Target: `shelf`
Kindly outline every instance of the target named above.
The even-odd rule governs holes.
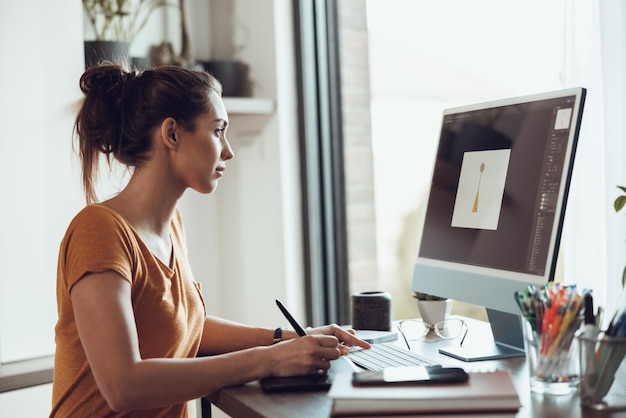
[[[0,393],[6,392],[18,389],[26,388],[43,384],[51,383],[53,379],[54,355],[8,363],[2,363],[0,370]]]
[[[272,113],[274,109],[273,103],[271,99],[259,98],[224,97],[223,101],[226,107],[227,112],[232,115],[268,115]]]

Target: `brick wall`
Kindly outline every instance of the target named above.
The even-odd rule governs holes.
[[[379,282],[376,243],[376,223],[374,182],[370,111],[370,94],[368,36],[366,12],[366,2],[362,0],[338,0],[340,35],[340,51],[342,94],[344,150],[346,193],[350,292],[378,290]]]

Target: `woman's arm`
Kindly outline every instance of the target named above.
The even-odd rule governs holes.
[[[231,352],[248,348],[273,344],[274,329],[253,327],[215,317],[208,316],[205,321],[202,340],[199,351],[200,355],[211,355]],[[355,337],[353,331],[344,329],[334,324],[315,328],[307,328],[307,333],[311,335],[327,335],[334,336],[341,344],[340,349],[343,354],[347,354],[350,346],[359,346],[365,348],[370,348],[370,344]],[[299,337],[294,330],[283,330],[282,340],[287,340]]]
[[[205,355],[212,355],[226,353],[254,347],[271,345],[273,341],[274,329],[254,327],[231,321],[211,316],[207,316],[205,320],[202,339],[198,354]],[[282,339],[286,340],[298,336],[294,331],[284,330]]]
[[[251,348],[222,355],[189,359],[141,359],[131,301],[131,288],[129,283],[117,273],[106,272],[85,276],[70,290],[78,332],[99,389],[113,410],[117,411],[150,408],[174,404],[207,395],[222,387],[240,384],[270,375],[285,376],[311,373],[318,369],[329,369],[331,361],[341,355],[337,337],[327,335],[296,338],[280,344]],[[268,331],[250,329],[239,337],[228,335],[227,330],[245,329],[214,318],[210,323],[219,325],[208,327],[215,332],[215,341],[226,340],[221,346],[236,347],[249,344],[265,339]]]

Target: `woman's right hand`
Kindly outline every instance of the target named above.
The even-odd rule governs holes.
[[[342,354],[340,348],[339,341],[336,337],[329,335],[308,335],[302,337],[286,340],[269,347],[275,355],[271,368],[271,374],[274,376],[290,376],[311,374],[321,370],[328,370],[331,365],[331,361],[339,358]]]

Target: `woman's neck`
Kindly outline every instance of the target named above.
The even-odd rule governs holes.
[[[162,237],[167,237],[169,233],[169,226],[180,198],[184,190],[178,189],[168,181],[162,170],[152,170],[149,165],[135,171],[125,188],[116,196],[103,203],[120,213],[137,231],[144,231],[150,234]]]

